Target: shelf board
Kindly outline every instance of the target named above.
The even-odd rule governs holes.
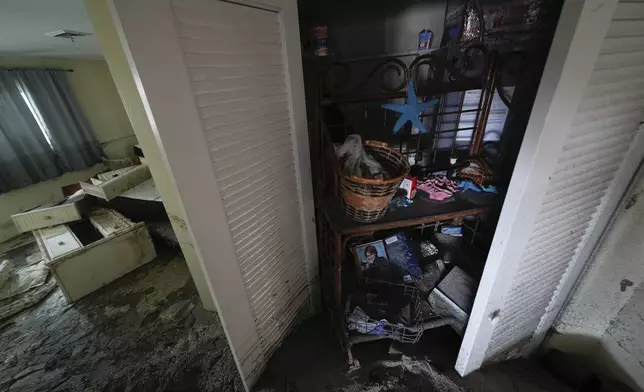
[[[469,216],[485,214],[501,203],[501,198],[496,195],[468,191],[456,194],[453,198],[442,201],[429,200],[421,196],[419,191],[413,204],[405,208],[399,208],[394,211],[388,211],[382,219],[372,223],[361,223],[353,220],[345,214],[341,200],[337,198],[322,200],[318,206],[326,216],[333,231],[342,235],[363,234],[383,230],[408,227]]]

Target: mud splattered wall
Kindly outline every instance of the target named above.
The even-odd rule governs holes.
[[[594,357],[596,363],[619,376],[626,382],[644,389],[644,363],[641,362],[644,357],[644,174],[640,171],[635,180],[635,184],[620,206],[611,226],[607,231],[592,261],[555,326],[556,333],[549,344],[565,351],[571,351]]]

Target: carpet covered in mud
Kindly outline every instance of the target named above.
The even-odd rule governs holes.
[[[221,325],[214,314],[203,309],[184,260],[177,255],[164,255],[74,304],[67,304],[59,287],[37,305],[0,322],[0,391],[244,391]]]
[[[216,315],[203,309],[185,262],[180,256],[157,249],[161,254],[157,259],[73,304],[67,304],[58,286],[34,306],[0,322],[0,391],[137,391],[244,391],[220,322]],[[452,370],[460,338],[447,327],[425,335],[419,344],[406,348],[398,355],[391,355],[388,341],[382,341],[356,346],[355,353],[362,363],[361,368],[350,372],[325,317],[309,319],[293,333],[275,353],[258,383],[257,390],[263,392],[304,392],[325,391],[348,392],[384,392],[405,391],[428,392],[507,392],[511,391],[534,392],[568,391],[530,362],[510,364],[476,373],[464,380]],[[25,247],[24,252],[33,252],[33,247]]]

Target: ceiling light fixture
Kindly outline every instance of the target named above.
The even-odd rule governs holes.
[[[79,37],[87,36],[92,35],[92,33],[76,31],[68,30],[59,30],[53,32],[45,33],[46,36],[57,38],[62,38],[72,40],[70,41],[75,42],[76,38]]]

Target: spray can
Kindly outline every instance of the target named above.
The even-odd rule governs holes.
[[[433,38],[433,33],[432,31],[428,29],[424,29],[419,33],[418,38],[418,50],[427,50],[431,49]]]
[[[318,57],[327,56],[328,54],[327,37],[328,39],[328,29],[326,25],[322,25],[318,26],[315,26],[311,29],[314,41],[314,45],[313,52],[314,56]]]

